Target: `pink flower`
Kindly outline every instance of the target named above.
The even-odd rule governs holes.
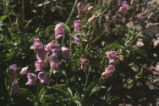
[[[117,52],[115,51],[111,51],[107,53],[107,58],[109,59],[109,63],[116,63],[117,59]]]
[[[82,57],[81,60],[81,64],[87,64],[88,66],[89,62],[88,58]]]
[[[28,73],[27,76],[28,80],[26,84],[27,85],[36,85],[37,77],[34,73]]]
[[[23,67],[20,73],[20,75],[24,75],[28,73],[28,68],[30,67],[27,66],[25,67]]]
[[[43,62],[45,59],[45,52],[43,51],[38,51],[37,50],[36,55],[37,60]]]
[[[123,15],[126,15],[130,9],[130,7],[128,3],[126,2],[128,1],[122,1],[122,5],[119,10],[122,14],[123,12]]]
[[[98,16],[93,16],[89,18],[87,24],[91,24],[95,22],[95,20],[97,17]]]
[[[115,70],[115,69],[114,65],[108,65],[105,70],[108,74],[112,74]]]
[[[40,83],[45,84],[43,83],[48,84],[49,82],[49,77],[48,77],[46,72],[39,72],[38,77],[38,78],[40,81]]]
[[[80,19],[78,20],[74,20],[74,30],[80,30],[82,26],[81,20]]]
[[[57,46],[58,45],[56,40],[52,40],[51,42],[44,46],[45,51],[47,51],[47,52],[51,51],[52,48],[56,48]]]
[[[61,47],[61,51],[63,58],[69,58],[70,54],[69,56],[69,48],[67,47]]]
[[[82,57],[81,60],[81,69],[84,71],[87,69],[89,62],[88,58]]]
[[[32,46],[29,48],[34,50],[36,51],[39,50],[43,50],[43,45],[39,38],[34,38],[34,42]]]
[[[102,73],[101,77],[102,75],[102,78],[106,79],[111,75],[113,75],[111,74],[115,71],[115,67],[113,65],[109,65],[104,69],[106,70]]]
[[[14,71],[15,73],[17,70],[18,69],[16,64],[13,64],[9,66],[9,69]]]
[[[58,58],[54,58],[51,62],[50,60],[50,66],[53,70],[53,74],[57,73],[58,71],[59,73],[59,68],[60,62]]]
[[[88,14],[92,14],[94,7],[95,6],[90,6],[89,8],[88,6],[87,13]]]
[[[18,93],[19,85],[19,83],[17,82],[13,82],[12,85],[12,93]]]
[[[56,39],[58,39],[62,37],[64,37],[64,23],[61,22],[61,23],[56,24],[55,31],[55,35]]]
[[[81,2],[80,1],[77,5],[77,8],[79,16],[81,16],[81,15],[84,10],[84,4]]]
[[[59,46],[56,40],[52,40],[49,44],[45,45],[44,49],[45,49],[46,52],[58,53],[60,51]]]
[[[36,69],[34,70],[37,71],[43,71],[43,67],[44,63],[41,61],[36,61],[34,64]]]

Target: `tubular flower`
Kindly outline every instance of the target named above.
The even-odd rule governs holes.
[[[80,19],[78,20],[74,20],[74,30],[80,30],[82,26],[81,20]]]
[[[61,53],[64,59],[65,58],[69,58],[70,54],[69,53],[69,48],[67,47],[61,47]]]
[[[109,59],[109,63],[116,63],[117,59],[117,52],[115,51],[111,51],[107,53],[107,58]]]
[[[81,60],[81,69],[84,71],[87,69],[89,62],[88,58],[82,57]]]
[[[59,46],[56,40],[52,40],[49,44],[45,45],[44,48],[46,52],[58,53],[60,51]]]
[[[120,12],[124,15],[126,15],[130,9],[130,7],[128,3],[126,2],[128,1],[122,1],[122,5],[119,9]]]
[[[9,69],[14,71],[15,73],[17,70],[18,69],[16,64],[13,64],[9,66]]]
[[[34,64],[36,69],[34,70],[37,71],[42,71],[43,69],[43,67],[44,63],[40,61],[36,61]]]
[[[38,51],[40,52],[36,52],[36,56],[37,60],[43,62],[45,59],[45,55],[47,54],[43,51]]]
[[[53,74],[57,73],[58,71],[59,73],[59,68],[60,62],[58,58],[54,58],[51,62],[50,60],[50,66],[53,70]]]
[[[48,84],[49,82],[49,77],[48,77],[46,72],[39,72],[38,77],[38,78],[40,81],[40,83],[45,84],[43,83]]]
[[[28,73],[28,68],[30,67],[27,66],[25,67],[23,67],[20,73],[20,75],[24,75]]]
[[[12,93],[15,93],[13,94],[18,93],[19,85],[19,83],[17,82],[13,82],[12,85]]]
[[[28,73],[27,76],[28,80],[26,84],[27,85],[36,85],[37,77],[34,73]]]
[[[56,24],[55,31],[55,35],[56,39],[58,39],[62,37],[64,37],[64,23],[61,22],[61,23]]]
[[[111,74],[115,71],[115,67],[112,65],[108,65],[105,69],[105,71],[101,74],[102,78],[106,79],[111,75],[113,75]]]
[[[43,45],[39,38],[34,38],[34,42],[32,46],[29,48],[34,50],[36,51],[41,50],[43,50]]]

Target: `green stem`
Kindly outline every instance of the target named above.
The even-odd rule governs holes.
[[[72,16],[74,11],[77,4],[78,0],[76,0],[74,4],[70,14],[68,18],[65,23],[67,25],[70,20],[70,19]]]

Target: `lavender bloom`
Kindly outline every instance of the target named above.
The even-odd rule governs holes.
[[[25,67],[23,67],[20,73],[20,75],[24,75],[28,73],[28,68],[30,67],[27,66]]]
[[[128,5],[127,1],[122,1],[122,5],[119,10],[119,11],[125,15],[126,14],[127,14],[130,8],[129,3]]]
[[[43,62],[45,59],[45,55],[46,55],[44,51],[38,51],[37,50],[36,55],[37,60]]]
[[[86,70],[89,63],[89,62],[88,58],[82,57],[81,60],[81,68],[84,72]]]
[[[49,82],[49,77],[48,77],[46,72],[39,72],[38,77],[38,78],[40,81],[40,83],[45,84],[43,83],[48,84]]]
[[[49,44],[45,45],[45,48],[44,46],[45,51],[54,53],[58,53],[60,50],[58,44],[56,40],[52,40]]]
[[[78,20],[74,20],[74,30],[80,30],[82,26],[81,20],[80,19]]]
[[[101,74],[102,78],[106,79],[111,75],[113,75],[111,74],[115,71],[115,67],[112,65],[108,65],[105,70],[102,74],[102,76]]]
[[[12,85],[12,93],[15,93],[13,94],[18,93],[19,86],[18,82],[13,82]]]
[[[80,43],[80,39],[81,37],[80,33],[78,33],[73,36],[73,40],[72,43],[77,44],[78,44]]]
[[[64,23],[58,23],[57,25],[56,23],[55,32],[56,39],[58,39],[62,37],[64,37]]]
[[[108,60],[109,58],[109,63],[116,63],[117,59],[117,52],[115,51],[111,51],[107,54]]]
[[[69,58],[70,54],[69,56],[69,48],[67,47],[61,47],[61,51],[63,58]]]
[[[58,72],[59,72],[59,68],[60,62],[58,58],[54,58],[51,62],[50,60],[50,66],[53,70],[53,72],[54,74]]]
[[[34,73],[28,73],[27,76],[28,80],[26,84],[27,85],[36,85],[37,77]]]
[[[50,52],[52,48],[56,48],[57,46],[57,41],[56,40],[52,40],[51,42],[44,46],[44,48],[46,52]]]
[[[43,45],[39,38],[34,38],[34,44],[29,48],[34,50],[36,51],[39,50],[43,50]]]
[[[39,61],[36,61],[34,64],[36,69],[34,70],[37,71],[42,71],[43,69],[43,64],[44,66],[43,62]]]
[[[108,65],[105,70],[108,74],[112,74],[115,70],[115,67],[112,65]]]
[[[13,64],[9,66],[9,69],[14,71],[15,73],[17,70],[17,65],[15,64]]]

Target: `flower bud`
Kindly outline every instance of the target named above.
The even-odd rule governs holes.
[[[65,58],[69,58],[70,54],[69,56],[69,48],[67,47],[61,47],[61,53],[64,59]]]
[[[61,22],[61,23],[56,24],[55,31],[55,35],[56,39],[58,39],[62,37],[64,37],[64,23]]]
[[[97,17],[98,16],[93,16],[89,18],[87,24],[91,24],[95,22],[95,20]]]
[[[18,93],[19,85],[19,83],[17,82],[13,82],[12,85],[12,93],[15,93],[13,94]]]
[[[78,14],[81,18],[83,11],[84,13],[84,4],[81,2],[80,1],[77,5]]]
[[[89,62],[88,58],[82,57],[81,60],[81,69],[84,71],[87,69]]]
[[[105,69],[105,70],[101,75],[102,78],[106,79],[111,75],[113,75],[111,74],[115,71],[115,67],[112,65],[108,65]]]
[[[87,13],[88,14],[92,14],[94,7],[95,6],[90,6],[89,8],[88,6]]]
[[[28,68],[30,67],[27,66],[25,67],[23,67],[20,73],[20,75],[24,75],[28,73]]]
[[[18,69],[16,64],[13,64],[9,66],[9,69],[14,71],[15,74],[17,70]]]

